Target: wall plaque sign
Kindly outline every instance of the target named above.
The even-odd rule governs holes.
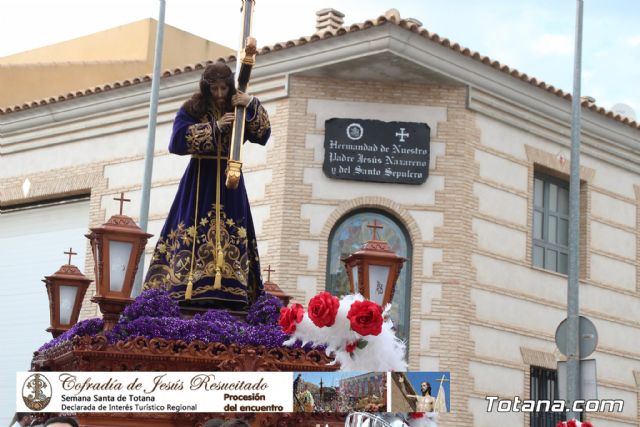
[[[414,184],[423,184],[428,176],[430,152],[430,128],[426,123],[404,122],[385,122],[377,120],[345,119],[333,118],[325,121],[324,159],[323,170],[329,178],[391,183]]]

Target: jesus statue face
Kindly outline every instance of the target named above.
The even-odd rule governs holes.
[[[221,80],[216,80],[210,85],[210,89],[211,95],[215,104],[218,108],[223,109],[229,93],[229,87],[225,81]]]
[[[429,390],[430,388],[430,386],[428,382],[422,382],[421,385],[421,390],[423,394]]]

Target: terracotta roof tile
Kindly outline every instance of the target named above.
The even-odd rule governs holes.
[[[57,98],[51,97],[38,101],[34,101],[11,107],[0,108],[0,115],[3,115],[36,107],[51,104],[62,101],[69,100],[91,94],[105,92],[114,89],[131,86],[146,82],[150,82],[153,78],[149,75],[146,75],[107,84],[87,89],[84,92],[80,91],[57,96]],[[182,68],[177,68],[173,70],[165,70],[161,77],[166,77],[204,68],[208,64],[213,63],[213,61],[206,61],[201,63],[186,66]],[[216,59],[216,61],[220,60],[226,62],[231,62],[235,61],[235,56],[229,56],[229,57]]]
[[[375,19],[353,24],[348,27],[342,27],[336,30],[327,30],[320,34],[316,33],[310,36],[262,47],[258,51],[259,55],[303,45],[321,40],[339,36],[390,23],[410,31],[472,59],[478,61],[513,77],[521,80],[564,99],[571,100],[571,94],[528,75],[479,53],[431,32],[411,21],[399,18],[397,14],[388,12],[386,16],[382,15]],[[75,98],[76,97],[98,93],[125,86],[129,86],[150,81],[152,77],[148,75],[105,85],[74,94],[41,100],[5,108],[0,108],[1,115]],[[636,129],[640,129],[640,122],[605,109],[583,99],[581,105],[584,107]],[[213,61],[207,61],[171,70],[165,70],[161,76],[165,77],[202,69]],[[224,58],[217,58],[216,61],[232,62],[236,60],[235,55]]]

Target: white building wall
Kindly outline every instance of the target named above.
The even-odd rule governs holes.
[[[532,267],[531,255],[532,175],[537,166],[555,169],[561,174],[567,173],[569,167],[559,160],[569,158],[566,147],[478,113],[476,123],[481,132],[481,148],[474,154],[478,169],[474,193],[478,198],[478,216],[473,222],[477,240],[477,249],[471,260],[476,271],[478,288],[471,291],[477,322],[471,329],[478,361],[471,364],[477,392],[483,392],[489,387],[486,383],[501,384],[494,392],[527,397],[529,384],[522,381],[524,371],[490,366],[498,361],[511,366],[523,366],[522,348],[532,349],[559,359],[560,355],[554,343],[554,332],[559,322],[566,317],[566,276]],[[597,426],[623,426],[636,425],[638,418],[638,394],[633,372],[640,371],[640,298],[637,283],[638,240],[636,187],[640,182],[640,176],[583,153],[582,165],[591,171],[587,176],[588,203],[581,213],[588,223],[587,240],[580,243],[586,246],[588,265],[581,268],[589,274],[581,280],[580,311],[595,323],[599,333],[598,350],[592,356],[598,361],[599,398],[620,398],[626,400],[623,414],[597,414],[592,417]],[[474,425],[504,425],[505,416],[486,413],[486,405],[479,399],[472,399],[470,405],[474,414]],[[546,154],[540,165],[535,165],[527,146]]]

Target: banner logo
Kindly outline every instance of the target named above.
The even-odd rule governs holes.
[[[41,374],[37,373],[30,376],[24,382],[22,389],[22,395],[24,403],[30,410],[39,411],[44,410],[51,401],[52,391],[51,384],[47,378]]]

